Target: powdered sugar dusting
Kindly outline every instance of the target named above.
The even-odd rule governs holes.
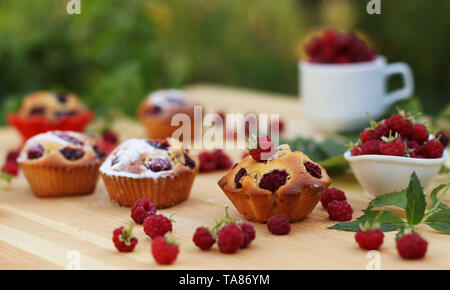
[[[171,161],[167,151],[155,148],[149,144],[145,139],[130,139],[120,145],[109,155],[100,168],[100,171],[104,174],[108,175],[135,178],[158,178],[162,176],[165,176],[173,170],[171,170],[156,172],[149,170],[145,165],[145,161],[153,158],[157,156],[167,159],[173,165],[172,161]]]

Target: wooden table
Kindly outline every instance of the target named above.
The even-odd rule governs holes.
[[[89,196],[46,199],[36,198],[31,192],[23,175],[13,180],[12,189],[0,189],[0,269],[64,269],[74,267],[79,253],[81,269],[364,269],[374,259],[366,256],[367,252],[358,248],[353,233],[325,229],[334,224],[319,204],[306,220],[292,225],[292,232],[286,236],[275,236],[269,233],[265,225],[254,223],[258,236],[249,248],[232,255],[221,254],[215,246],[210,252],[202,252],[194,246],[191,239],[196,226],[211,225],[213,221],[222,217],[225,203],[231,205],[216,183],[225,172],[201,174],[197,177],[189,200],[172,208],[160,211],[166,215],[176,211],[174,233],[181,243],[180,255],[174,265],[162,267],[155,263],[150,252],[150,239],[143,232],[141,226],[136,227],[134,232],[139,239],[139,244],[133,253],[123,254],[116,251],[111,240],[113,228],[130,223],[130,209],[113,205],[110,201],[102,181],[98,185],[96,192]],[[314,128],[301,114],[299,104],[295,98],[275,98],[274,94],[204,85],[198,85],[187,88],[187,92],[197,101],[206,105],[208,112],[223,109],[230,113],[261,112],[279,113],[287,122],[287,136],[316,136]],[[395,233],[387,233],[379,255],[381,269],[450,269],[450,236],[435,231],[422,225],[418,230],[429,242],[429,248],[425,259],[417,261],[404,261],[397,255],[394,239]],[[354,217],[361,215],[368,202],[360,186],[350,173],[334,179],[333,186],[344,189],[354,210]],[[136,121],[122,120],[115,123],[115,128],[123,139],[146,136],[143,129]],[[0,149],[3,157],[7,150],[20,144],[20,137],[10,128],[1,128],[0,133]],[[433,185],[449,182],[449,175],[441,175],[434,180]],[[230,211],[233,218],[242,218],[232,205]],[[242,152],[231,152],[237,161]]]

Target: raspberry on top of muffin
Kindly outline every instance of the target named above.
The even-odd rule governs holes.
[[[81,133],[68,131],[51,131],[49,132],[39,134],[29,139],[25,144],[18,158],[18,163],[44,163],[48,165],[58,166],[77,165],[84,165],[100,163],[105,155],[103,151],[97,147],[95,138]]]
[[[189,154],[188,150],[183,147],[179,141],[171,138],[165,139],[150,140],[140,139],[130,139],[120,145],[110,154],[99,170],[104,174],[112,176],[118,176],[134,178],[156,178],[165,176],[169,176],[177,172],[188,170],[191,171],[198,168],[198,162],[195,157]]]
[[[45,91],[39,91],[34,93],[30,94],[25,97],[19,110],[19,114],[22,118],[26,119],[38,116],[41,116],[47,119],[56,119],[74,116],[78,114],[88,112],[88,110],[81,102],[76,95],[70,93],[64,92],[57,93]]]
[[[251,155],[247,156],[219,181],[219,185],[241,214],[251,221],[264,222],[272,216],[280,214],[285,216],[291,221],[298,221],[304,218],[312,211],[331,182],[331,179],[323,168],[301,152],[292,152],[288,144],[283,144],[274,149],[271,155],[265,160],[254,159]]]

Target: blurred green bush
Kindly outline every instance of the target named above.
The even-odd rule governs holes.
[[[450,68],[447,53],[449,44],[450,20],[447,16],[450,11],[450,1],[431,1],[410,0],[407,5],[398,1],[382,1],[382,15],[370,16],[365,13],[365,1],[346,0],[324,1],[265,0],[251,1],[229,0],[129,0],[125,2],[118,0],[82,0],[82,15],[68,15],[64,9],[68,1],[56,0],[35,1],[3,0],[0,4],[0,99],[1,104],[0,117],[3,122],[5,113],[18,107],[21,97],[32,91],[41,89],[70,90],[80,95],[86,103],[100,114],[119,108],[129,115],[134,115],[137,104],[152,90],[164,87],[178,87],[195,82],[212,82],[293,94],[297,93],[297,62],[302,41],[310,31],[319,27],[334,27],[365,31],[374,41],[379,52],[392,61],[405,61],[411,64],[416,75],[417,93],[427,113],[437,113],[450,99]]]

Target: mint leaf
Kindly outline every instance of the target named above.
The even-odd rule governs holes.
[[[407,204],[407,201],[406,190],[401,190],[403,191],[388,193],[390,194],[385,194],[377,197],[370,202],[368,206],[363,212],[367,212],[371,210],[372,208],[385,206],[392,205],[397,206],[403,209],[405,209]]]
[[[371,222],[378,216],[377,222],[380,224],[380,231],[387,232],[394,231],[404,226],[405,222],[396,215],[390,211],[383,211],[381,214],[380,211],[371,211],[361,216],[354,221],[350,222],[346,222],[338,223],[328,228],[329,229],[339,230],[344,231],[350,231],[355,232],[359,230],[359,225],[363,224],[367,221]]]
[[[9,185],[11,184],[12,180],[12,176],[6,173],[2,172],[0,172],[0,179],[1,179],[5,180],[8,184]]]
[[[442,184],[433,189],[433,190],[430,195],[430,199],[432,204],[432,207],[436,207],[435,206],[439,201],[438,197],[437,199],[437,194],[445,187],[449,185],[445,184]],[[444,209],[448,208],[448,205],[444,204],[441,202],[438,207],[439,208]]]
[[[443,164],[440,170],[439,174],[443,174],[448,173],[450,172],[450,168],[448,167],[444,164]]]
[[[432,214],[424,223],[435,229],[442,232],[449,233],[450,233],[450,209],[445,209]]]
[[[422,220],[424,216],[426,205],[425,198],[423,193],[423,189],[417,176],[415,172],[413,172],[408,186],[406,190],[407,201],[406,208],[406,213],[407,221],[409,225],[415,225],[419,224]]]
[[[325,168],[328,174],[332,176],[334,176],[338,175],[350,167],[345,159],[343,154],[339,154],[341,155],[334,156],[319,162],[318,162],[321,166]]]

